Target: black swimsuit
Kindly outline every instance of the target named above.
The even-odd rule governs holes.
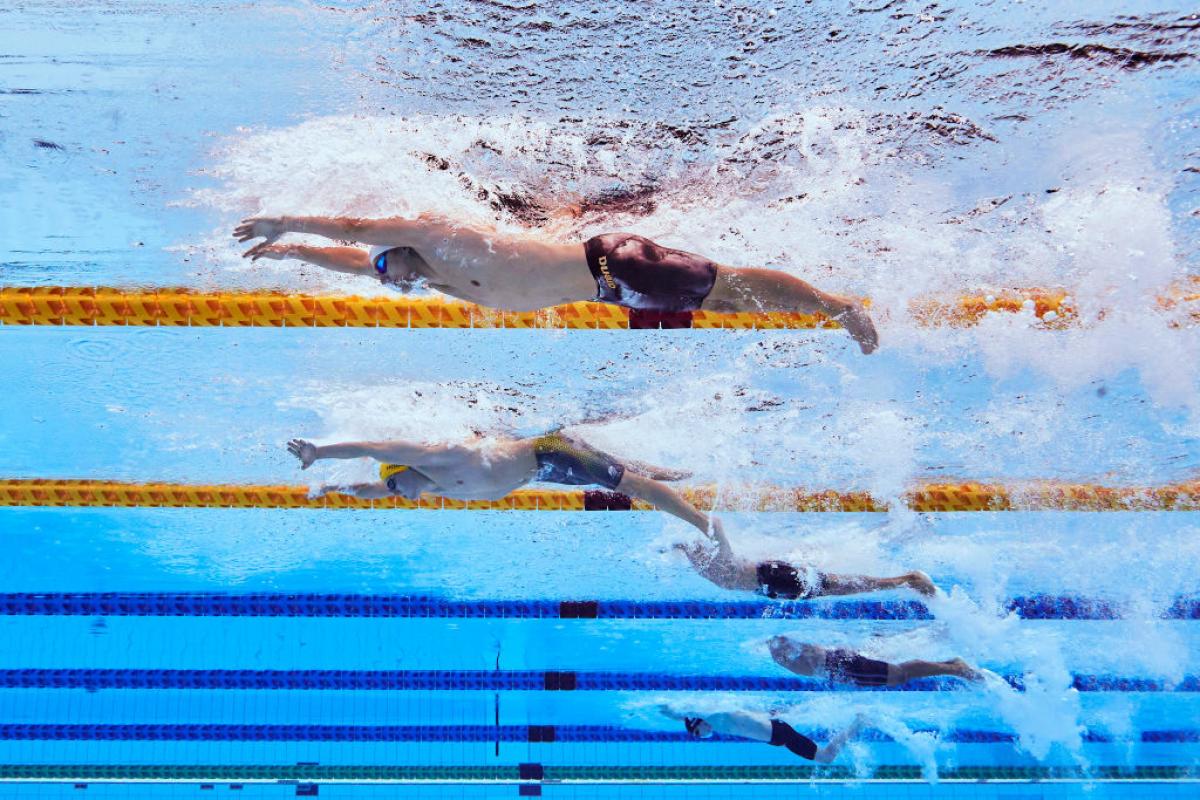
[[[789,724],[776,719],[771,719],[772,732],[769,744],[773,746],[783,746],[798,756],[810,760],[814,759],[818,749],[816,743],[809,738],[795,731]]]
[[[537,480],[567,485],[598,485],[610,490],[615,490],[623,478],[625,467],[611,456],[580,441],[571,439],[559,433],[552,433],[535,439],[534,452],[538,466]]]
[[[826,652],[825,667],[830,680],[835,682],[850,683],[866,687],[888,685],[888,662],[870,659],[852,651],[844,649],[833,649]]]
[[[587,240],[584,244],[586,260],[598,287],[597,300],[634,309],[665,312],[697,311],[714,286],[717,273],[717,264],[701,256],[661,246],[641,236],[630,234],[606,234]]]
[[[756,572],[760,593],[772,599],[807,599],[824,593],[825,578],[823,574],[814,570],[805,570],[804,575],[789,563],[778,561],[770,561],[758,564]]]

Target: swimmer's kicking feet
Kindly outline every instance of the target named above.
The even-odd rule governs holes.
[[[427,492],[461,500],[496,500],[529,483],[537,481],[567,485],[596,485],[640,499],[693,525],[708,536],[722,530],[720,522],[701,511],[664,483],[690,477],[689,473],[613,457],[572,436],[557,431],[539,437],[522,439],[498,437],[465,444],[426,445],[404,441],[350,442],[319,446],[302,439],[293,439],[287,444],[288,451],[299,459],[304,470],[317,460],[368,457],[381,462],[380,481],[346,486],[324,485],[320,493],[338,492],[377,499],[399,494],[413,501]]]
[[[681,714],[664,705],[659,707],[660,712],[669,718],[683,722],[687,733],[697,738],[708,738],[715,733],[763,742],[773,746],[781,746],[803,758],[825,764],[831,763],[848,740],[855,736],[865,723],[865,718],[859,714],[849,727],[833,737],[824,747],[820,747],[811,739],[797,732],[790,724],[763,714],[740,711],[712,713],[702,717]]]
[[[896,577],[881,578],[868,576],[822,573],[810,566],[794,565],[780,561],[753,562],[735,555],[722,528],[714,528],[709,536],[716,546],[714,551],[698,542],[687,544],[678,543],[673,546],[684,553],[699,574],[721,588],[756,592],[773,599],[808,599],[820,596],[857,594],[906,587],[926,596],[935,595],[936,587],[924,572],[912,571]]]
[[[847,649],[828,649],[779,635],[769,641],[770,654],[779,665],[798,675],[823,678],[835,683],[843,683],[866,687],[897,686],[919,678],[946,676],[956,677],[971,682],[981,681],[984,676],[960,658],[943,661],[910,660],[897,664],[867,658]]]
[[[666,312],[705,310],[719,313],[780,311],[825,314],[841,323],[866,354],[878,348],[878,334],[862,303],[852,298],[823,292],[800,279],[774,269],[729,267],[694,254],[665,247],[638,235],[622,233],[601,234],[582,243],[564,244],[459,225],[428,213],[417,218],[364,219],[341,217],[255,217],[244,220],[232,233],[241,242],[264,238],[243,255],[251,259],[297,259],[337,272],[376,276],[383,282],[405,292],[421,285],[479,305],[510,311],[531,311],[575,301],[599,301],[636,309]],[[369,251],[354,247],[322,247],[273,243],[289,231],[369,244]]]

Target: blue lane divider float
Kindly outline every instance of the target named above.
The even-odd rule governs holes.
[[[915,600],[765,601],[504,600],[454,600],[430,596],[330,594],[116,593],[0,593],[0,614],[14,616],[78,616],[317,617],[625,619],[801,619],[928,620],[934,618],[924,604]],[[1122,604],[1091,598],[1037,595],[1011,598],[1005,609],[1029,620],[1109,620],[1123,617]],[[1160,615],[1165,619],[1200,620],[1200,598],[1179,598]]]
[[[195,670],[148,669],[4,669],[0,671],[0,688],[41,689],[205,689],[228,690],[472,691],[728,691],[817,692],[849,691],[918,692],[972,690],[971,686],[960,681],[943,678],[918,679],[896,687],[852,687],[812,678],[667,674],[612,672],[469,670],[247,670],[225,669]],[[1082,692],[1200,692],[1200,676],[1187,676],[1177,683],[1155,678],[1076,674],[1072,686]],[[1010,675],[1003,678],[1017,690],[1024,691],[1022,676]]]
[[[413,742],[490,742],[577,743],[600,742],[661,742],[690,743],[744,741],[736,737],[716,735],[707,739],[699,739],[681,731],[633,729],[609,726],[565,725],[462,725],[440,726],[230,724],[102,724],[0,723],[0,740],[75,741],[238,741]],[[1144,743],[1200,743],[1200,729],[1142,731],[1131,737],[1115,737],[1105,732],[1087,731],[1083,739],[1091,744],[1136,741]],[[916,732],[937,734],[942,741],[958,743],[1009,743],[1016,740],[1016,734],[1001,731],[920,729]],[[857,736],[859,741],[890,742],[894,739],[881,731],[867,728]],[[803,731],[817,741],[827,741],[833,733],[825,728]]]

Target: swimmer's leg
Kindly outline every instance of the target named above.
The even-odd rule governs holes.
[[[820,313],[837,320],[858,343],[863,353],[872,353],[878,346],[878,334],[862,303],[850,297],[823,292],[805,281],[777,270],[757,268],[737,268],[720,265],[717,270],[716,280],[711,291],[702,304],[703,309],[718,312],[756,312],[789,311],[805,313]]]
[[[673,489],[658,481],[640,474],[627,470],[616,488],[617,491],[652,504],[657,508],[685,521],[697,528],[707,536],[712,536],[709,532],[710,523],[709,516],[698,509]]]
[[[691,477],[693,473],[686,470],[680,470],[649,464],[635,460],[623,459],[622,463],[626,466],[627,470],[631,470],[639,474],[658,481],[678,481]]]
[[[295,259],[336,272],[363,275],[374,275],[375,271],[366,250],[350,247],[319,247],[291,244],[267,244],[263,243],[250,248],[242,256],[256,262],[260,257],[274,260]]]
[[[897,686],[916,679],[928,677],[949,676],[957,677],[969,681],[981,680],[981,675],[961,658],[956,658],[940,662],[934,662],[922,660],[912,660],[897,664],[889,664],[887,682],[889,686]]]
[[[931,596],[937,591],[929,576],[920,571],[912,571],[896,577],[883,578],[859,575],[837,575],[823,572],[820,590],[813,595],[848,595],[908,587],[922,595]]]

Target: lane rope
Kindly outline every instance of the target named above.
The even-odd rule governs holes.
[[[87,479],[0,478],[0,506],[54,507],[255,508],[288,509],[353,509],[586,511],[653,510],[652,506],[616,492],[560,489],[521,489],[499,500],[462,501],[428,494],[413,502],[399,496],[371,501],[337,493],[311,498],[307,487],[282,485],[203,485],[164,483],[132,483]],[[917,512],[965,512],[1058,510],[1067,511],[1200,511],[1200,480],[1159,486],[1118,486],[1050,481],[1035,481],[1013,484],[969,482],[921,484],[900,497],[901,504]],[[891,504],[866,492],[841,491],[753,485],[740,487],[682,487],[681,493],[700,508],[724,511],[885,512]]]
[[[744,744],[746,740],[719,734],[701,740],[681,730],[654,730],[595,725],[398,725],[199,723],[0,723],[0,741],[209,741],[334,742],[480,742],[578,743],[589,742],[666,742],[687,744],[730,743]],[[1085,730],[1082,739],[1087,743],[1140,742],[1150,744],[1187,744],[1200,742],[1200,729],[1136,731],[1118,735],[1103,731]],[[1014,743],[1020,737],[1010,732],[988,730],[916,728],[913,733],[933,734],[941,741],[968,744]],[[864,728],[855,736],[855,741],[889,743],[896,740],[882,731]],[[837,732],[824,729],[803,729],[803,733],[816,741],[826,741]]]
[[[587,691],[591,692],[674,691],[869,693],[976,691],[976,687],[951,678],[921,678],[896,686],[861,687],[838,684],[819,678],[768,676],[693,675],[604,671],[542,670],[353,670],[155,669],[29,668],[0,670],[0,688],[21,689],[150,690],[239,690],[456,691],[511,692],[522,691]],[[1200,675],[1186,675],[1177,681],[1139,676],[1073,674],[1071,686],[1081,693],[1200,693]],[[1025,691],[1024,676],[1011,674],[1002,677],[1015,691]]]
[[[9,616],[389,618],[526,619],[706,619],[729,620],[800,619],[903,621],[935,619],[925,604],[915,600],[725,601],[685,600],[530,600],[508,599],[455,600],[442,597],[395,595],[284,593],[228,594],[224,593],[154,592],[0,593],[0,615]],[[1011,598],[1003,603],[1003,613],[1014,613],[1024,620],[1112,620],[1125,618],[1131,609],[1127,603],[1096,598],[1038,595]],[[1168,620],[1200,620],[1200,598],[1178,597],[1153,615]],[[1145,609],[1135,609],[1132,618],[1150,616]]]
[[[207,292],[178,288],[140,290],[99,287],[46,286],[42,287],[0,287],[0,324],[27,325],[245,327],[356,327],[485,329],[625,329],[636,328],[781,329],[840,328],[838,323],[824,315],[781,312],[719,314],[705,311],[676,313],[640,312],[594,302],[579,302],[534,312],[506,312],[437,297],[308,295],[269,291]],[[1047,328],[1067,327],[1079,320],[1070,296],[1063,290],[1033,288],[944,298],[923,298],[912,302],[910,312],[921,326],[971,326],[990,313],[1031,313]],[[1170,290],[1157,304],[1165,311],[1184,305],[1191,322],[1200,323],[1200,277]]]
[[[521,782],[560,784],[592,784],[849,783],[929,783],[920,765],[878,765],[862,776],[852,767],[841,765],[720,765],[716,766],[602,765],[579,766],[542,764],[417,766],[390,764],[369,765],[347,764],[42,764],[0,764],[0,782],[133,783],[297,783],[297,796],[307,785],[309,795],[316,796],[316,784],[514,784]],[[1014,782],[1070,783],[1197,782],[1200,772],[1192,765],[1101,765],[1084,766],[1027,766],[967,765],[938,768],[938,783]]]

